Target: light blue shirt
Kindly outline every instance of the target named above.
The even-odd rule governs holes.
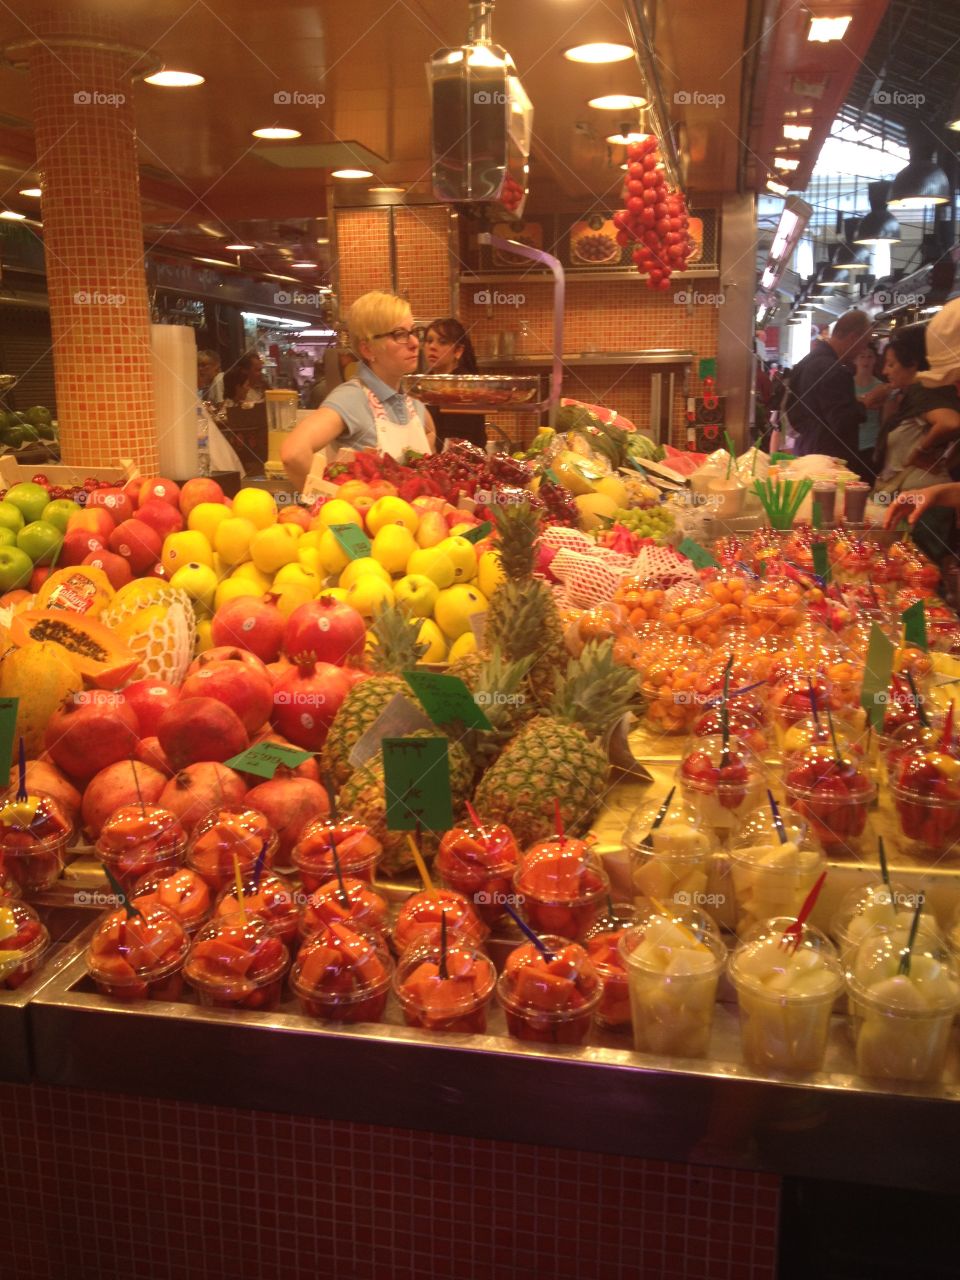
[[[344,383],[334,388],[320,407],[334,410],[344,422],[344,431],[333,443],[339,448],[363,449],[378,447],[375,420],[363,387],[350,383]],[[358,377],[382,403],[386,417],[393,422],[403,426],[409,421],[406,398],[401,392],[395,391],[385,383],[364,363],[360,361]],[[422,425],[426,427],[426,408],[420,400],[411,398]]]

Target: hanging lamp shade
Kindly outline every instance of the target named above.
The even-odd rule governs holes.
[[[910,162],[894,178],[887,200],[888,206],[892,208],[922,208],[950,201],[952,193],[949,178],[937,161],[935,148],[928,137],[917,132],[911,132],[909,139]]]
[[[887,207],[887,198],[892,183],[885,181],[870,183],[868,189],[870,212],[862,218],[853,235],[853,244],[870,245],[884,242],[898,243],[901,238],[899,222]]]

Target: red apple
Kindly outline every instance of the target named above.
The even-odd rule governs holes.
[[[94,534],[105,547],[115,526],[115,522],[109,512],[102,508],[93,508],[74,513],[69,516],[67,523],[67,533],[77,529]]]
[[[193,508],[198,505],[205,502],[224,503],[224,494],[219,484],[207,478],[196,478],[187,481],[180,492],[179,505],[181,514],[186,520]]]
[[[141,507],[153,499],[161,500],[179,511],[179,502],[181,491],[179,486],[171,480],[160,477],[143,480],[139,486],[138,501]]]
[[[280,510],[278,518],[278,523],[293,523],[297,524],[306,531],[309,527],[311,522],[311,518],[308,512],[304,508],[297,506],[286,506]]]
[[[150,498],[138,507],[136,518],[154,529],[163,540],[169,534],[181,531],[185,525],[177,507],[160,498]]]
[[[105,573],[114,590],[118,590],[132,580],[134,575],[130,563],[123,557],[113,552],[105,550],[97,550],[89,553],[81,563],[100,569]]]
[[[95,534],[87,530],[74,528],[68,529],[64,537],[59,563],[61,567],[75,566],[83,563],[88,555],[105,549],[105,542]]]
[[[91,491],[87,496],[84,510],[103,509],[112,517],[114,524],[119,524],[133,517],[134,509],[133,503],[121,488],[105,488]]]
[[[135,576],[145,573],[159,560],[162,549],[162,539],[158,532],[149,525],[137,519],[127,519],[118,525],[108,540],[110,549],[128,561]]]

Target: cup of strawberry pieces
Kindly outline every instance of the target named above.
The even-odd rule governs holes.
[[[483,945],[490,931],[486,924],[480,919],[469,900],[462,894],[451,889],[435,889],[418,891],[408,897],[399,911],[393,927],[392,940],[395,953],[401,956],[415,944],[439,942],[443,920],[448,937],[464,940],[475,946]]]
[[[866,825],[869,810],[876,798],[876,787],[862,766],[851,753],[839,750],[839,743],[830,741],[813,743],[790,758],[785,779],[785,789],[789,806],[805,819],[827,853],[839,854],[855,852]]]
[[[735,827],[740,814],[759,785],[759,771],[755,757],[738,741],[727,740],[722,735],[693,739],[679,767],[679,778],[685,801],[698,812],[702,826],[721,833]]]
[[[86,952],[87,969],[99,992],[107,997],[124,1002],[142,1000],[176,1001],[180,998],[183,988],[181,971],[189,946],[188,936],[175,915],[158,906],[150,906],[130,913],[124,908],[112,912],[101,921]]]
[[[342,885],[336,880],[327,882],[314,891],[307,900],[299,923],[300,937],[305,940],[317,933],[323,926],[340,922],[386,937],[388,925],[389,907],[387,901],[366,882],[353,877],[343,876]]]
[[[436,869],[445,885],[461,893],[471,901],[478,916],[491,927],[504,915],[504,906],[512,891],[512,877],[520,858],[520,852],[510,828],[502,823],[485,824],[481,822],[461,825],[445,832],[441,839],[436,860]]]
[[[586,840],[562,836],[534,843],[524,854],[512,881],[522,915],[536,932],[548,933],[572,939],[582,938],[601,910],[610,886],[609,878]]]
[[[298,998],[303,1013],[314,1018],[343,1023],[376,1022],[383,1016],[391,984],[393,964],[382,936],[366,930],[353,921],[322,922],[315,933],[303,945],[291,970],[290,987]]]
[[[524,942],[509,954],[497,986],[497,998],[504,1010],[509,1034],[522,1041],[555,1045],[581,1045],[589,1035],[603,991],[603,979],[584,947],[555,935],[544,935],[540,937],[546,954],[532,942]]]
[[[942,738],[940,743],[929,743],[898,751],[889,762],[890,789],[899,824],[903,848],[918,857],[936,855],[938,860],[958,852],[957,843],[960,838],[960,764],[954,742],[945,746]]]
[[[768,748],[767,735],[765,731],[766,711],[759,699],[742,695],[731,698],[728,714],[729,731],[732,738],[741,743],[748,751],[761,756]],[[720,705],[713,705],[704,710],[692,727],[692,736],[696,738],[721,736],[723,731],[723,713]]]
[[[264,920],[238,912],[209,922],[195,937],[184,965],[184,975],[195,991],[202,1005],[269,1012],[276,1009],[280,1001],[282,981],[289,964],[289,953]]]
[[[35,972],[50,944],[50,935],[34,909],[24,902],[10,899],[0,901],[0,988],[17,989]]]
[[[399,962],[394,981],[394,988],[407,1025],[434,1032],[483,1034],[486,1030],[488,1006],[496,984],[496,971],[491,959],[465,939],[444,940],[428,940],[408,949]]]
[[[291,886],[280,876],[271,872],[264,872],[256,883],[252,875],[242,879],[243,908],[248,915],[264,920],[273,934],[289,947],[297,941],[300,912]],[[239,908],[236,881],[222,889],[217,900],[215,915],[221,917],[236,914]]]
[[[181,867],[170,874],[152,872],[141,879],[136,885],[131,900],[142,913],[153,907],[160,907],[170,912],[181,924],[188,935],[192,937],[206,921],[211,911],[212,899],[208,885],[190,868]]]

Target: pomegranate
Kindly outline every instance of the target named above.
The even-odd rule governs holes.
[[[122,692],[127,703],[134,711],[138,719],[141,735],[148,737],[156,735],[158,723],[163,713],[179,700],[180,692],[179,687],[155,678],[146,678],[126,686]]]
[[[274,777],[299,777],[318,782],[322,782],[318,759],[314,756],[292,769],[284,765],[278,765]],[[267,725],[252,739],[252,743],[264,741],[273,742],[299,750],[295,744],[291,743],[275,732]],[[250,786],[256,786],[263,779],[257,775],[249,775]]]
[[[82,813],[84,830],[91,840],[96,840],[105,822],[121,806],[138,803],[142,799],[145,804],[156,803],[168,781],[164,774],[146,764],[124,760],[109,766],[98,773],[88,784],[83,796]]]
[[[142,737],[138,743],[135,754],[137,760],[159,771],[169,778],[175,771],[164,753],[156,736]]]
[[[206,650],[193,660],[187,671],[188,676],[193,674],[211,662],[232,661],[243,662],[260,672],[266,672],[266,665],[253,653],[236,646],[218,646]]]
[[[285,628],[283,648],[288,658],[295,662],[323,662],[338,665],[353,656],[358,657],[363,654],[366,636],[366,624],[361,614],[350,606],[330,596],[321,595],[318,599],[301,605],[290,615]]]
[[[285,621],[274,603],[254,597],[239,597],[224,604],[215,614],[212,625],[212,636],[215,646],[233,646],[252,652],[265,663],[273,663],[278,659],[283,641]]]
[[[294,665],[286,657],[282,656],[275,662],[268,663],[268,671],[272,680],[274,685],[284,676],[290,671],[294,669]]]
[[[217,806],[240,804],[244,799],[246,787],[237,773],[217,762],[201,761],[190,765],[176,774],[165,786],[158,803],[174,812],[189,834],[198,822]]]
[[[64,701],[51,717],[45,735],[45,746],[55,764],[75,782],[85,783],[109,765],[128,758],[134,753],[139,734],[138,719],[121,694],[99,691],[80,692]]]
[[[26,764],[26,784],[29,793],[41,792],[51,796],[58,801],[71,821],[75,822],[80,813],[82,797],[80,793],[60,770],[54,765],[46,761],[38,760],[29,760]],[[19,769],[15,764],[10,773],[10,785],[16,787],[19,783]]]
[[[316,817],[324,816],[329,811],[329,802],[326,790],[318,783],[303,778],[278,776],[255,787],[247,793],[244,804],[262,813],[278,833],[279,846],[274,865],[290,867],[292,850],[305,826]]]
[[[184,527],[184,521],[177,507],[160,498],[154,497],[144,503],[137,509],[136,518],[154,529],[161,539],[165,539],[169,534],[181,531]]]
[[[350,682],[342,668],[326,663],[309,663],[294,668],[281,678],[274,687],[272,723],[277,730],[291,742],[308,750],[317,751],[322,747],[332,722],[350,687]]]
[[[215,698],[205,697],[183,697],[163,714],[156,729],[161,747],[173,766],[178,769],[190,764],[205,761],[223,761],[245,750],[248,745],[248,735],[241,721],[233,710]]]
[[[255,733],[269,720],[273,703],[273,685],[267,673],[258,671],[248,664],[234,661],[216,661],[204,665],[185,680],[181,690],[181,698],[214,698],[235,712],[248,733]]]

